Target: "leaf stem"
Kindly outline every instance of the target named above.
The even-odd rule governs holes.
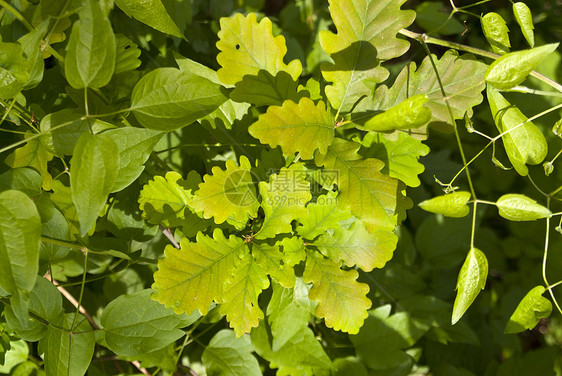
[[[546,219],[546,228],[545,241],[543,258],[542,267],[542,276],[551,297],[560,314],[562,314],[562,309],[559,304],[553,293],[551,286],[548,281],[546,273],[546,269],[548,254],[549,246],[550,224],[550,219],[548,216]],[[550,197],[547,197],[547,208],[550,209]]]
[[[34,30],[33,26],[28,22],[18,10],[8,3],[3,0],[0,0],[0,6],[1,6],[9,11],[17,18],[30,32]]]
[[[87,267],[88,255],[89,253],[87,249],[83,250],[84,256],[84,268],[82,276],[82,281],[80,291],[79,298],[76,305],[76,310],[73,321],[70,331],[72,332],[75,330],[78,318],[79,313],[81,313],[81,309],[79,308],[82,308],[81,302],[82,300],[85,287],[85,283],[87,271]]]

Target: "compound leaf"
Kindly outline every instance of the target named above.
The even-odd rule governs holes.
[[[303,159],[312,159],[315,151],[318,150],[320,154],[325,154],[328,147],[333,140],[335,127],[333,118],[326,109],[324,103],[320,100],[316,106],[313,101],[308,98],[302,98],[299,102],[285,101],[281,107],[275,106],[270,106],[265,114],[260,115],[259,119],[249,127],[248,131],[253,136],[274,148],[279,144],[286,156],[299,152]]]
[[[367,157],[379,159],[385,164],[381,171],[383,173],[400,180],[410,187],[416,187],[420,185],[420,181],[418,177],[425,169],[424,165],[419,162],[419,158],[428,154],[430,150],[429,147],[413,137],[403,132],[396,132],[396,138],[387,137],[381,133],[377,132],[368,132],[360,143],[367,149],[363,155]]]
[[[417,71],[415,63],[411,63],[402,70],[390,90],[384,85],[380,86],[375,93],[373,107],[368,110],[386,110],[417,94],[426,94],[429,101],[423,105],[431,110],[432,116],[429,125],[434,126],[446,126],[447,130],[452,126],[449,113],[440,88],[437,78],[430,61],[429,57],[425,57]],[[440,79],[455,119],[461,119],[467,111],[471,113],[471,108],[483,101],[481,93],[484,88],[484,74],[487,66],[470,55],[459,56],[456,51],[449,50],[439,59],[433,56]]]
[[[140,128],[128,127],[111,129],[103,133],[114,141],[117,146],[119,157],[119,165],[116,180],[111,192],[117,192],[127,187],[140,176],[144,169],[144,164],[149,157],[156,144],[164,134],[163,132]]]
[[[335,262],[343,261],[348,267],[352,267],[356,265],[364,271],[368,272],[375,268],[381,268],[392,258],[393,252],[396,247],[398,239],[394,233],[389,231],[377,231],[371,234],[365,228],[361,221],[355,221],[348,229],[341,227],[337,227],[333,234],[327,232],[317,240],[310,244],[318,247],[321,252]]]
[[[542,133],[517,107],[513,106],[496,90],[488,85],[487,92],[488,101],[490,105],[490,109],[498,130],[503,135],[502,140],[509,159],[515,169],[520,175],[525,176],[529,173],[526,164],[538,164],[542,162],[547,155],[548,147],[545,137]]]
[[[127,15],[134,18],[143,23],[159,31],[180,38],[185,39],[181,31],[171,18],[161,0],[145,0],[141,1],[133,0],[115,0],[115,4]]]
[[[223,329],[214,335],[203,352],[201,359],[208,375],[223,376],[261,376],[262,374],[257,359],[252,355],[253,347],[249,337],[245,336],[238,338],[232,330]]]
[[[25,193],[14,190],[7,190],[0,193],[0,260],[0,289],[13,296],[10,300],[12,310],[24,329],[28,327],[28,317],[29,293],[34,287],[39,267],[39,253],[41,229],[41,220],[35,204]]]
[[[116,55],[116,46],[115,37],[109,19],[104,16],[98,0],[85,0],[79,12],[79,20],[74,23],[70,36],[64,61],[65,75],[70,85],[75,89],[88,88],[99,88],[108,84],[114,72]]]
[[[357,334],[368,314],[367,310],[371,307],[371,302],[366,296],[369,290],[369,285],[357,282],[358,273],[354,269],[346,271],[340,269],[340,264],[325,258],[320,253],[308,251],[303,278],[306,283],[314,284],[309,293],[309,299],[319,302],[315,312],[318,317],[325,319],[326,326],[338,330],[352,334]]]
[[[499,198],[496,203],[500,216],[509,220],[516,221],[530,221],[549,217],[552,213],[549,209],[539,204],[534,200],[522,194],[506,194]]]
[[[258,326],[260,320],[264,318],[263,312],[258,305],[258,297],[263,290],[269,287],[269,280],[267,275],[251,254],[247,253],[234,270],[230,279],[225,282],[224,287],[224,295],[219,310],[220,314],[225,314],[230,325],[234,330],[236,337],[239,337],[246,333],[250,333],[251,329]]]
[[[337,205],[337,192],[329,191],[327,194],[319,196],[314,203],[307,205],[308,215],[305,216],[299,219],[300,226],[296,228],[298,233],[301,237],[312,240],[319,235],[324,234],[327,230],[339,228],[341,221],[348,219],[352,216],[349,210],[342,210]]]
[[[168,244],[165,250],[165,257],[158,261],[158,270],[154,275],[153,289],[157,292],[152,298],[168,307],[172,307],[177,314],[185,313],[190,314],[197,308],[202,315],[206,314],[212,302],[223,302],[225,294],[224,282],[232,276],[241,257],[249,252],[247,245],[243,240],[232,235],[227,239],[219,228],[214,230],[212,238],[198,232],[195,243],[191,243],[185,237],[181,241],[181,248],[177,249]]]
[[[482,17],[482,26],[483,32],[489,44],[491,45],[492,49],[495,53],[502,54],[508,53],[511,46],[510,43],[508,34],[509,30],[504,19],[498,14],[494,12],[489,12]]]
[[[337,171],[336,183],[339,191],[338,200],[338,206],[345,208],[350,208],[352,214],[363,221],[368,231],[385,230],[392,231],[398,220],[397,216],[410,204],[402,194],[402,184],[397,180],[386,175],[380,173],[384,163],[379,160],[370,158],[364,159],[356,153],[361,144],[344,140],[336,137],[325,156],[317,154],[315,161],[318,166],[324,166],[326,170]]]
[[[456,324],[474,301],[480,291],[484,289],[486,283],[488,271],[488,262],[484,253],[476,248],[471,248],[460,270],[457,283],[457,294],[453,308],[452,319],[452,324]]]
[[[326,87],[326,94],[332,106],[340,112],[348,112],[361,97],[370,95],[374,84],[381,82],[388,77],[388,71],[380,66],[379,62],[400,56],[409,48],[409,42],[395,37],[399,30],[410,25],[415,20],[415,12],[411,10],[404,11],[399,8],[406,0],[363,0],[359,1],[345,0],[332,0],[329,7],[330,13],[337,31],[337,35],[325,30],[319,35],[322,48],[330,55],[335,63],[325,64],[321,66],[323,77],[332,84]]]
[[[226,169],[223,170],[216,166],[211,169],[212,175],[205,175],[203,178],[204,182],[199,185],[199,189],[190,201],[190,205],[195,211],[203,213],[203,217],[207,219],[214,217],[215,223],[219,224],[225,222],[229,217],[237,222],[241,222],[245,223],[249,217],[255,217],[259,208],[259,203],[256,196],[256,190],[251,171],[251,165],[249,161],[245,156],[240,156],[240,167],[232,160],[226,160]]]
[[[259,190],[262,200],[262,206],[265,216],[265,218],[261,228],[255,237],[259,239],[273,238],[278,234],[292,231],[291,221],[304,216],[308,213],[305,207],[312,197],[310,190],[310,183],[306,178],[307,172],[302,165],[295,164],[287,168],[282,168],[278,174],[271,174],[269,182],[259,182]]]
[[[100,320],[101,324],[104,328],[105,340],[110,349],[120,356],[136,356],[161,349],[185,335],[179,328],[186,327],[201,316],[197,313],[189,317],[185,315],[178,316],[170,309],[155,301],[150,298],[153,291],[148,288],[128,295],[122,295],[110,302],[104,310]]]
[[[85,132],[79,139],[75,147],[75,151],[70,162],[70,175],[72,199],[76,209],[80,225],[80,233],[83,237],[91,228],[103,208],[116,180],[119,163],[119,153],[116,144],[110,137],[101,134],[93,135]]]
[[[144,127],[157,130],[168,131],[184,127],[212,112],[227,100],[226,96],[222,93],[220,85],[200,76],[174,68],[156,68],[141,78],[134,88],[131,97],[131,109],[137,119]]]
[[[525,295],[510,318],[504,332],[508,334],[521,332],[527,329],[531,329],[535,327],[541,319],[549,317],[552,311],[552,303],[541,295],[547,290],[542,286],[536,286]]]
[[[260,70],[268,72],[274,77],[281,71],[287,72],[296,81],[302,71],[300,60],[294,60],[287,64],[283,62],[287,49],[284,36],[274,37],[272,33],[272,22],[265,16],[258,24],[256,13],[251,13],[245,16],[237,12],[234,16],[220,19],[220,29],[218,33],[219,40],[216,45],[221,52],[217,55],[217,60],[221,67],[217,72],[219,80],[227,85],[233,85],[241,81],[245,75],[257,76]]]
[[[156,176],[144,186],[140,193],[138,201],[144,217],[151,223],[159,223],[163,221],[177,216],[184,217],[184,210],[189,207],[188,203],[192,194],[177,182],[182,178],[180,174],[174,171],[166,172],[166,177]]]

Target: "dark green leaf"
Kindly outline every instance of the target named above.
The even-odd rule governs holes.
[[[234,332],[230,330],[221,330],[213,337],[203,352],[202,357],[202,361],[206,368],[208,375],[219,376],[261,376],[262,374],[256,358],[252,355],[253,349],[250,339],[246,336],[237,339]]]
[[[16,43],[8,43],[0,42],[0,98],[5,99],[9,99],[14,97],[23,89],[25,84],[30,80],[30,71],[31,67],[29,62],[23,56],[24,51],[21,45]]]

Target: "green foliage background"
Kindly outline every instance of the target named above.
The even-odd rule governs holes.
[[[562,270],[561,209],[562,57],[558,43],[562,38],[562,8],[558,1],[527,1],[532,17],[520,3],[482,1],[477,3],[387,0],[204,1],[200,0],[0,0],[0,245],[0,374],[22,375],[190,374],[195,375],[562,375],[562,320],[559,305]]]

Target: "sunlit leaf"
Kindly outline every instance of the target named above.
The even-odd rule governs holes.
[[[547,290],[542,286],[536,286],[528,292],[520,302],[516,309],[510,318],[505,329],[505,333],[509,334],[521,332],[527,329],[533,329],[538,323],[540,319],[549,317],[552,311],[552,303],[541,295]]]
[[[310,300],[319,302],[315,312],[318,317],[325,319],[326,326],[341,331],[356,334],[368,315],[367,311],[371,306],[371,302],[366,296],[369,290],[369,285],[357,282],[358,272],[352,269],[345,271],[341,269],[339,264],[325,258],[321,254],[312,251],[307,253],[306,263],[303,278],[305,282],[314,284],[309,293]]]
[[[423,105],[428,101],[428,96],[421,94],[410,97],[380,114],[376,115],[361,125],[361,129],[369,131],[376,131],[381,132],[388,131],[401,130],[421,127],[429,122],[432,117],[431,110]]]
[[[258,326],[260,320],[264,318],[264,314],[258,305],[258,297],[263,290],[269,287],[269,280],[267,275],[251,254],[247,253],[233,271],[232,277],[225,282],[224,287],[224,295],[219,310],[220,314],[225,314],[230,325],[234,330],[236,337],[239,337],[246,333],[250,333],[251,329]]]
[[[349,267],[356,265],[363,270],[368,272],[375,268],[382,268],[391,259],[398,240],[397,236],[393,233],[388,231],[378,231],[371,234],[366,230],[364,226],[360,221],[355,221],[349,228],[339,227],[334,231],[333,235],[328,232],[310,244],[316,246],[325,255],[335,262],[342,261]]]
[[[384,164],[379,160],[370,158],[364,159],[358,154],[359,144],[336,138],[328,150],[326,156],[316,155],[315,163],[328,170],[335,171],[337,176],[336,181],[339,193],[337,201],[339,208],[350,208],[353,215],[362,220],[369,232],[380,230],[392,230],[397,222],[399,213],[409,206],[408,199],[402,195],[402,184],[397,180],[386,175],[379,173]]]
[[[469,212],[468,202],[471,198],[470,192],[464,191],[457,191],[452,193],[435,197],[420,203],[419,206],[423,209],[430,212],[445,215],[443,216],[458,218],[466,216]]]
[[[525,3],[521,2],[517,2],[512,5],[514,15],[516,20],[519,25],[524,36],[530,47],[534,47],[534,29],[533,20],[530,8]]]
[[[325,79],[333,84],[326,87],[326,94],[333,108],[341,112],[348,112],[361,97],[370,95],[375,84],[381,82],[388,77],[388,71],[380,66],[380,62],[400,56],[409,48],[409,42],[395,37],[400,29],[408,26],[414,21],[415,13],[411,10],[400,10],[401,6],[405,0],[363,0],[359,1],[345,0],[331,0],[329,10],[338,34],[326,31],[321,32],[319,38],[323,49],[330,55],[334,62],[322,65],[322,74]]]
[[[116,299],[112,300],[103,311],[100,321],[105,333],[105,340],[110,349],[120,356],[136,356],[160,349],[174,342],[186,334],[180,328],[188,326],[201,316],[197,313],[191,316],[183,315],[177,315],[170,309],[155,301],[149,297],[154,292],[148,288],[129,295],[121,295]]]
[[[188,207],[188,203],[191,196],[190,192],[177,182],[183,177],[175,171],[166,172],[166,177],[156,176],[144,186],[140,193],[138,201],[144,217],[151,223],[157,223],[175,216],[184,217],[183,211]]]
[[[0,175],[0,192],[11,189],[23,192],[32,198],[39,196],[42,192],[41,186],[42,182],[41,177],[37,171],[31,168],[23,167],[13,168],[1,174]]]
[[[386,137],[382,134],[377,132],[370,132],[366,134],[361,142],[363,146],[367,148],[364,156],[378,159],[384,162],[385,165],[380,172],[400,180],[410,187],[416,187],[420,185],[420,181],[418,175],[424,172],[425,168],[423,164],[419,162],[419,158],[428,154],[430,150],[425,144],[411,136],[403,132],[397,132],[397,138],[390,137]]]
[[[206,314],[212,302],[219,302],[223,301],[225,294],[224,282],[232,276],[241,257],[249,252],[247,245],[243,240],[232,235],[227,239],[219,228],[214,230],[212,238],[199,233],[196,242],[192,243],[184,237],[181,242],[181,249],[177,249],[170,245],[165,248],[165,257],[159,260],[158,266],[159,270],[154,275],[154,283],[153,288],[156,292],[153,298],[167,307],[172,307],[177,314],[184,313],[190,314],[197,308],[201,314]]]
[[[273,148],[280,145],[285,155],[292,155],[297,152],[305,159],[312,159],[316,150],[321,154],[325,154],[328,147],[331,143],[334,136],[334,120],[321,100],[316,106],[313,101],[307,98],[302,98],[298,104],[291,101],[285,101],[281,107],[275,106],[270,106],[265,114],[261,115],[258,120],[250,126],[248,130],[251,135],[257,138],[263,143],[267,143]]]
[[[340,227],[340,221],[348,219],[351,217],[349,210],[343,210],[338,207],[337,202],[337,192],[330,191],[325,195],[319,196],[314,203],[307,205],[307,207],[309,214],[298,219],[301,226],[297,227],[297,231],[299,235],[307,239],[313,239],[319,235],[324,234],[330,229],[336,229]]]
[[[294,164],[288,168],[283,168],[276,174],[272,174],[268,182],[260,182],[259,187],[265,219],[260,230],[256,235],[257,239],[273,238],[278,234],[292,231],[291,221],[306,215],[307,211],[305,207],[312,197],[310,190],[310,182],[306,179],[307,173],[303,166],[298,164]]]
[[[258,76],[259,71],[263,70],[269,73],[274,77],[280,72],[285,71],[295,80],[299,77],[302,71],[300,60],[294,60],[286,65],[283,60],[287,51],[284,36],[274,37],[272,33],[272,22],[265,16],[258,24],[255,12],[245,16],[237,12],[233,17],[220,19],[220,29],[218,36],[217,48],[221,51],[217,56],[217,60],[222,68],[217,71],[218,77],[224,84],[233,85],[241,81],[245,75]]]
[[[509,30],[504,19],[497,13],[493,12],[489,12],[482,17],[481,21],[484,35],[495,53],[501,54],[508,53],[511,46],[508,34]]]
[[[484,253],[476,248],[471,248],[460,270],[457,282],[457,294],[453,308],[452,319],[452,324],[457,323],[477,297],[480,291],[484,289],[486,283],[488,271],[488,262]]]
[[[65,75],[70,85],[75,89],[88,88],[99,88],[108,84],[114,72],[116,51],[115,37],[109,19],[103,16],[98,0],[85,0],[79,12],[79,20],[74,23],[67,47],[67,53],[64,60],[64,67]]]
[[[46,150],[38,138],[28,140],[28,141],[25,145],[17,149],[5,159],[5,163],[12,168],[25,167],[32,167],[40,173],[42,178],[42,185],[43,189],[48,190],[52,189],[53,183],[53,179],[48,170],[47,163],[53,159],[53,155]]]
[[[253,349],[250,339],[246,336],[239,338],[236,337],[233,331],[224,329],[214,335],[203,352],[201,359],[206,369],[207,375],[222,376],[261,376],[262,374],[257,359],[252,355]]]
[[[32,31],[18,39],[18,43],[22,46],[30,66],[30,78],[25,84],[24,89],[30,89],[38,85],[43,78],[44,68],[45,65],[41,49],[41,42],[47,32],[49,21],[45,20]]]
[[[205,78],[173,68],[158,68],[145,75],[134,87],[131,97],[131,108],[137,119],[144,127],[157,130],[169,131],[187,126],[196,120],[212,112],[227,99],[221,91],[219,85],[212,82]]]
[[[271,246],[267,244],[260,244],[252,243],[251,248],[251,252],[257,264],[262,268],[264,272],[271,276],[276,282],[286,288],[292,288],[295,284],[295,272],[291,265],[287,265],[284,259],[286,256],[285,252],[281,252],[279,245]]]
[[[527,50],[513,52],[502,56],[494,61],[488,68],[485,74],[485,78],[486,82],[501,90],[509,89],[523,82],[528,75],[550,54],[557,49],[559,43],[553,43]]]
[[[547,143],[543,134],[517,107],[513,106],[496,90],[488,85],[487,94],[491,112],[499,132],[503,134],[502,139],[505,149],[510,161],[515,169],[520,175],[525,176],[529,173],[526,164],[538,164],[542,162],[547,155],[548,147]]]
[[[500,216],[509,220],[516,221],[530,221],[550,217],[552,214],[549,209],[539,204],[534,200],[522,194],[506,194],[499,198],[496,203]]]
[[[34,203],[26,194],[15,190],[8,190],[0,193],[0,259],[4,260],[0,264],[0,288],[12,296],[10,300],[12,310],[24,329],[28,326],[28,319],[29,293],[34,287],[39,266],[39,250],[41,230],[41,219]]]
[[[204,182],[199,185],[199,189],[195,194],[189,204],[195,211],[203,213],[203,217],[207,219],[214,218],[215,223],[220,224],[231,218],[238,222],[245,222],[251,217],[256,217],[259,204],[256,195],[255,183],[250,170],[252,166],[246,156],[241,156],[239,166],[232,160],[226,161],[226,168],[224,171],[217,166],[213,167],[211,171],[212,175],[205,175],[203,178]]]
[[[70,162],[70,173],[72,200],[76,208],[80,225],[80,233],[83,237],[96,221],[106,202],[107,198],[113,187],[117,177],[117,171],[119,164],[119,153],[115,142],[106,135],[92,135],[85,132],[79,139],[75,147],[75,151]]]
[[[180,38],[185,39],[182,32],[174,22],[166,10],[161,0],[146,0],[142,1],[130,0],[115,0],[115,4],[126,14],[130,17],[133,17],[139,21],[159,31]]]

